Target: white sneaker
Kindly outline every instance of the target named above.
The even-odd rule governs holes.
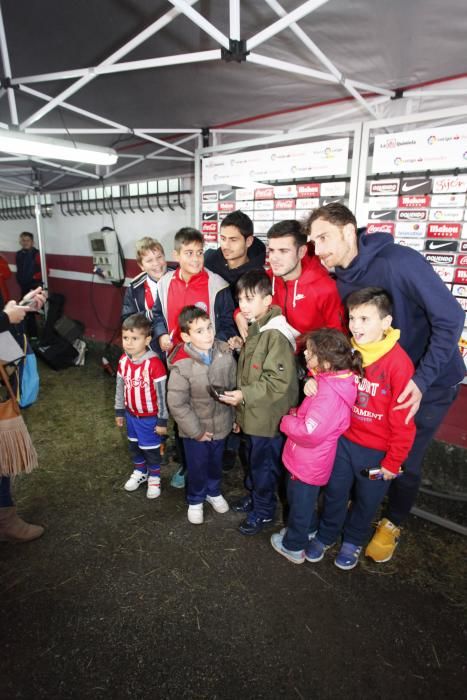
[[[130,477],[124,485],[124,489],[127,491],[133,491],[137,490],[140,485],[144,483],[148,480],[148,475],[138,470],[134,470]]]
[[[156,498],[161,495],[160,477],[148,477],[147,498],[152,499]]]
[[[204,522],[203,507],[203,503],[199,503],[201,504],[189,505],[187,513],[188,521],[192,524],[201,524]]]
[[[225,513],[229,510],[229,506],[227,502],[222,495],[214,496],[214,497],[207,495],[206,500],[213,508],[217,513]]]

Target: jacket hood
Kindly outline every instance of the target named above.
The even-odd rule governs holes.
[[[337,372],[326,372],[318,374],[318,384],[322,382],[326,383],[332,390],[336,392],[347,405],[352,408],[355,402],[355,391],[356,375],[349,370],[344,370]]]
[[[366,233],[366,229],[360,229],[358,235],[358,254],[347,268],[335,267],[336,276],[341,280],[348,282],[358,281],[359,278],[364,275],[375,257],[387,246],[394,245],[394,239],[392,235],[387,233],[379,232],[370,235]]]
[[[220,247],[215,250],[210,250],[206,252],[205,261],[205,266],[212,271],[218,274],[232,285],[235,285],[240,276],[249,270],[261,268],[264,266],[266,254],[266,247],[262,241],[254,236],[253,242],[248,251],[248,258],[247,262],[240,266],[235,268],[229,268]]]
[[[260,333],[269,330],[277,330],[283,334],[292,346],[294,353],[296,349],[296,343],[295,339],[301,334],[291,326],[290,326],[278,307],[273,306],[268,319],[259,329]]]
[[[173,367],[178,362],[185,359],[193,359],[203,365],[203,362],[200,354],[187,343],[182,343],[177,345],[167,359],[167,364],[169,369]],[[229,348],[227,344],[222,341],[215,340],[212,348],[213,354],[217,351],[222,352]]]

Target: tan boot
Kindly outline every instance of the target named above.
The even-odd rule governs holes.
[[[16,507],[0,507],[0,541],[21,542],[27,542],[39,538],[44,532],[44,528],[38,525],[28,524],[17,515]]]

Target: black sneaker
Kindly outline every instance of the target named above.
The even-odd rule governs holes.
[[[230,507],[232,511],[242,513],[247,513],[253,510],[253,502],[251,496],[247,495],[240,499],[231,503]]]
[[[255,535],[259,533],[264,529],[269,526],[273,525],[274,519],[272,518],[261,518],[257,516],[250,516],[246,520],[241,523],[238,529],[242,534],[247,535]]]

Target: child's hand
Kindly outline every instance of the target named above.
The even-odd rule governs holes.
[[[312,378],[311,378],[305,383],[304,388],[304,392],[305,396],[311,397],[316,395],[318,392],[318,385],[316,379]]]
[[[383,475],[383,480],[391,480],[397,477],[397,474],[394,473],[381,466],[380,470]]]
[[[232,432],[239,434],[241,430],[239,425],[235,422],[234,422],[232,426]]]
[[[174,346],[169,335],[170,334],[165,334],[159,337],[159,343],[160,347],[163,352],[170,352],[173,348]]]
[[[243,347],[244,342],[240,336],[234,336],[230,338],[227,340],[229,347],[232,350],[239,350]]]
[[[201,437],[197,438],[197,441],[203,442],[204,441],[212,441],[213,439],[213,433],[209,432],[206,431]]]
[[[219,397],[219,401],[227,404],[232,406],[236,406],[240,404],[243,400],[243,395],[241,390],[235,390],[231,391],[226,391],[221,395]]]
[[[156,426],[154,430],[155,433],[160,436],[166,436],[167,434],[167,427],[165,426]]]
[[[248,323],[246,319],[243,314],[240,312],[235,315],[235,322],[239,331],[240,336],[244,340],[246,340],[248,333]]]
[[[118,428],[122,428],[124,424],[124,418],[121,416],[116,416],[115,419],[115,423]]]

